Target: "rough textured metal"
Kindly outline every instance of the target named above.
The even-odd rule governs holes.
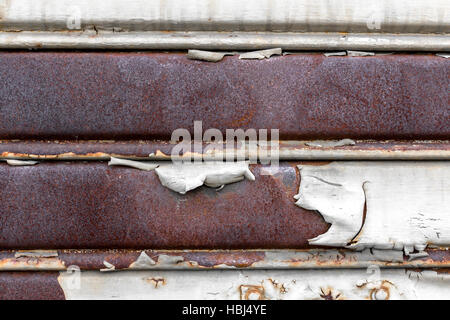
[[[450,51],[450,38],[445,34],[396,34],[374,33],[318,33],[238,32],[203,32],[199,31],[183,32],[161,31],[137,32],[124,32],[102,31],[90,29],[83,31],[44,32],[40,31],[0,32],[0,49],[45,49],[136,50],[187,50],[192,49],[215,50],[258,50],[278,47],[284,50],[346,50],[387,51],[444,52]]]
[[[193,129],[193,120],[203,120],[203,129],[216,128],[223,131],[228,128],[280,129],[280,139],[352,138],[357,139],[448,139],[450,133],[448,100],[449,78],[449,60],[430,55],[390,55],[367,57],[326,57],[320,54],[282,56],[260,61],[240,60],[236,57],[227,57],[218,64],[189,60],[182,54],[94,53],[0,53],[0,79],[3,84],[0,90],[0,138],[6,139],[168,139],[176,128]]]
[[[65,299],[64,293],[58,282],[59,272],[0,272],[0,300],[61,300]]]
[[[261,175],[263,167],[258,165],[251,167],[257,181],[244,181],[226,186],[220,191],[205,187],[194,190],[185,195],[177,194],[162,186],[155,173],[121,167],[108,167],[106,163],[61,162],[47,163],[26,167],[13,167],[0,163],[0,200],[2,207],[0,218],[0,247],[12,249],[39,249],[52,248],[56,249],[123,248],[165,249],[188,248],[231,249],[272,248],[308,248],[307,240],[325,232],[329,226],[318,214],[295,207],[293,198],[299,185],[299,176],[293,163],[283,163],[276,175]]]
[[[109,160],[111,156],[130,159],[155,160],[166,160],[173,159],[172,150],[175,145],[168,142],[147,140],[135,141],[60,141],[0,140],[0,159],[64,160]],[[279,148],[278,152],[280,160],[385,160],[389,159],[404,160],[435,160],[450,159],[450,141],[356,141],[355,145],[323,148],[315,146],[309,146],[310,142],[304,141],[279,141]],[[247,158],[256,159],[256,155],[249,150]],[[203,153],[202,158],[208,159],[208,154]],[[259,152],[258,159],[265,157]],[[209,145],[204,142],[203,150]],[[225,144],[223,150],[227,149]],[[194,150],[193,145],[190,150]]]

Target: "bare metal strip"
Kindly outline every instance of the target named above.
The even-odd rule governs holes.
[[[443,52],[450,51],[450,37],[445,34],[399,34],[365,33],[344,34],[336,33],[283,33],[261,32],[205,32],[201,31],[185,32],[163,32],[157,31],[139,32],[81,31],[47,32],[35,31],[22,31],[20,32],[0,32],[0,48],[9,49],[43,48],[50,49],[176,49],[180,50],[189,49],[214,50],[257,50],[278,47],[284,50],[350,50],[383,51],[424,51]]]
[[[299,160],[450,160],[450,149],[422,149],[410,150],[380,149],[369,149],[357,148],[353,149],[345,148],[325,148],[291,147],[278,149],[278,159],[284,161]],[[56,161],[91,160],[95,161],[102,160],[110,160],[111,157],[116,157],[124,159],[155,161],[202,159],[206,161],[217,161],[218,159],[237,158],[234,156],[228,157],[226,152],[216,152],[212,154],[198,154],[188,153],[182,156],[172,156],[157,150],[156,153],[151,154],[147,157],[136,156],[125,154],[112,154],[99,152],[95,154],[78,154],[74,153],[39,155],[35,154],[13,153],[6,152],[0,155],[0,160],[20,159],[23,160],[47,160]],[[273,160],[267,150],[261,149],[254,152],[246,152],[244,160],[254,159],[257,160]],[[236,155],[237,150],[232,150],[232,154]]]

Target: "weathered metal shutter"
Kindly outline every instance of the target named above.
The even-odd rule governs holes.
[[[449,298],[450,190],[449,52],[450,4],[445,0],[411,1],[233,1],[153,1],[16,0],[0,2],[0,112],[0,299],[408,299]],[[215,136],[215,144],[205,138]],[[180,165],[170,160],[185,160]]]

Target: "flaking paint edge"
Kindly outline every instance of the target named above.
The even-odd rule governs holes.
[[[309,241],[311,245],[318,245],[344,247],[357,250],[372,248],[383,250],[402,250],[413,259],[420,257],[428,245],[446,246],[450,244],[449,228],[450,224],[450,168],[447,162],[350,162],[335,162],[322,166],[299,165],[301,180],[299,192],[295,197],[297,205],[305,209],[319,211],[325,220],[332,224],[328,231]],[[365,206],[367,211],[364,220],[364,210]]]

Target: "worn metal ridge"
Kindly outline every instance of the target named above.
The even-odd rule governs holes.
[[[223,150],[217,150],[212,153],[208,152],[195,153],[193,144],[191,144],[191,151],[176,155],[171,153],[176,144],[165,141],[141,140],[109,141],[81,140],[75,141],[67,140],[63,141],[15,140],[0,140],[0,160],[12,159],[50,161],[56,160],[69,161],[82,160],[105,161],[113,157],[136,160],[154,160],[159,161],[181,159],[191,159],[216,160],[221,157],[224,161],[232,153],[236,159],[245,145],[244,160],[266,160],[272,158],[271,149],[275,152],[280,160],[286,161],[293,160],[450,160],[450,144],[449,140],[423,141],[381,141],[355,140],[351,145],[323,146],[319,144],[323,141],[276,141],[276,146],[271,147],[261,146],[251,149],[247,143],[236,143],[234,147],[227,149],[226,143],[221,144]],[[210,143],[202,143],[202,150],[208,150]],[[324,140],[329,143],[340,142],[335,140]]]
[[[0,52],[0,80],[3,84],[0,90],[0,135],[1,139],[80,140],[170,140],[175,129],[184,128],[193,136],[195,121],[202,121],[203,132],[211,128],[218,129],[224,136],[227,129],[267,129],[270,135],[272,129],[279,129],[279,140],[347,139],[364,140],[445,140],[449,139],[448,111],[449,60],[433,55],[378,55],[366,57],[327,57],[321,54],[290,55],[273,57],[263,60],[242,60],[237,57],[226,57],[218,63],[190,60],[184,54],[162,53]]]
[[[360,252],[342,249],[277,250],[111,250],[54,250],[55,256],[39,256],[39,250],[35,255],[18,254],[16,250],[0,251],[0,271],[63,271],[75,266],[82,270],[100,270],[107,269],[106,265],[113,265],[115,270],[180,270],[235,269],[307,269],[312,268],[319,269],[342,268],[366,268],[370,266],[377,266],[381,268],[450,268],[450,252],[445,248],[440,249],[426,249],[426,256],[411,261],[400,252],[394,252],[387,250],[367,250]]]

